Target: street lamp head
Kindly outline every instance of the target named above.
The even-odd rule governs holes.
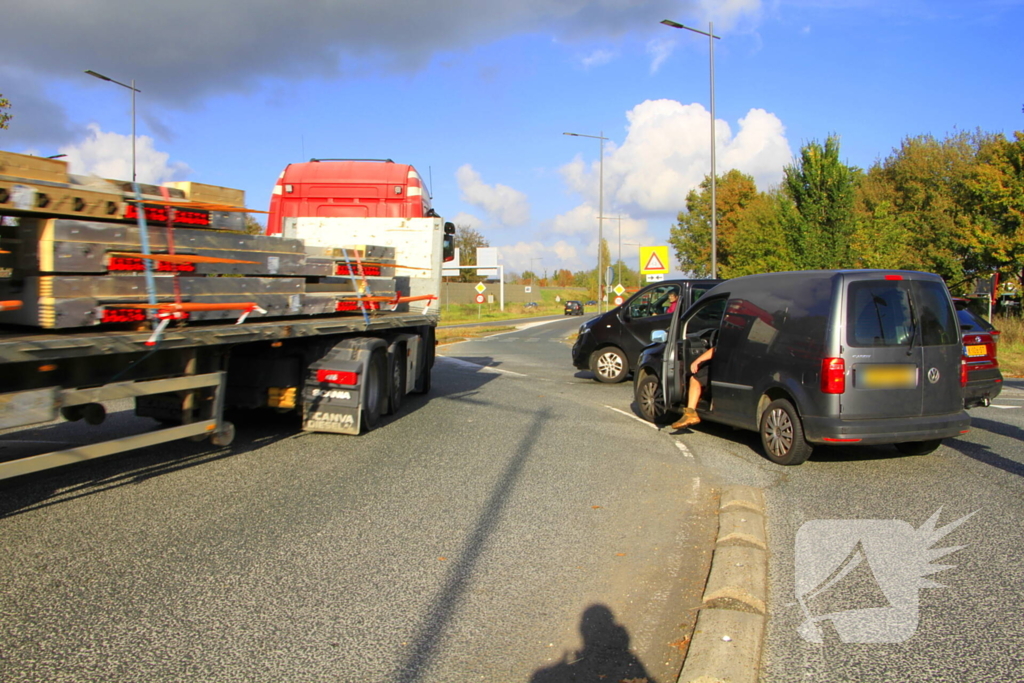
[[[85,73],[100,79],[109,82],[113,80],[110,78],[91,70],[85,70]]]
[[[686,28],[685,26],[676,22],[666,19],[659,23],[675,28]]]

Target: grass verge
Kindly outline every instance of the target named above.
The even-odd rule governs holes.
[[[1001,332],[999,338],[997,356],[1002,374],[1006,377],[1020,378],[1024,376],[1024,319],[1017,317],[1011,317],[993,316],[992,324]]]

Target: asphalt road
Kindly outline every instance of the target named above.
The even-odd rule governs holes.
[[[972,431],[926,456],[902,456],[890,447],[819,447],[809,461],[791,469],[775,466],[760,455],[757,435],[707,423],[674,436],[688,447],[698,461],[728,482],[764,487],[767,499],[770,558],[769,618],[760,679],[766,683],[796,682],[1023,681],[1024,565],[1024,390],[1007,389],[992,407],[971,409]]]
[[[498,337],[442,348],[430,396],[408,399],[401,416],[358,438],[301,433],[293,420],[268,414],[238,425],[238,437],[228,449],[183,441],[0,483],[0,681],[21,681],[506,681],[625,680],[674,681],[701,590],[714,528],[715,491],[694,459],[663,433],[629,415],[630,386],[601,386],[572,369],[566,339],[580,322],[568,319]],[[79,424],[58,423],[0,438],[6,451],[80,441]],[[112,415],[97,432],[125,433],[139,425],[126,411]]]

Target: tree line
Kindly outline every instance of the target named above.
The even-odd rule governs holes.
[[[959,132],[940,140],[928,135],[906,138],[897,150],[865,171],[840,161],[840,138],[835,135],[805,144],[792,164],[786,166],[780,185],[761,192],[751,176],[733,169],[716,180],[716,252],[719,277],[730,278],[754,273],[810,269],[865,268],[905,269],[932,272],[943,276],[953,293],[969,293],[975,280],[1000,273],[1002,279],[1022,284],[1024,261],[1024,131],[1012,136],[980,132]],[[669,237],[681,270],[703,277],[711,275],[710,180],[707,176],[698,189],[690,191]]]

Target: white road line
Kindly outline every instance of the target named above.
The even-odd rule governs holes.
[[[491,366],[482,365],[456,358],[438,355],[436,360],[447,362],[457,366],[479,372],[490,374],[502,374],[520,377],[527,377],[527,375]]]
[[[1020,409],[1024,406],[1018,406],[1002,405],[992,404],[988,407],[1002,409]]]
[[[691,459],[694,457],[692,453],[684,443],[680,441],[675,441],[675,444],[679,450],[683,453],[684,456]]]
[[[605,407],[616,412],[631,418],[640,422],[643,424],[656,430],[661,430],[658,426],[643,419],[629,412],[607,405]]]

